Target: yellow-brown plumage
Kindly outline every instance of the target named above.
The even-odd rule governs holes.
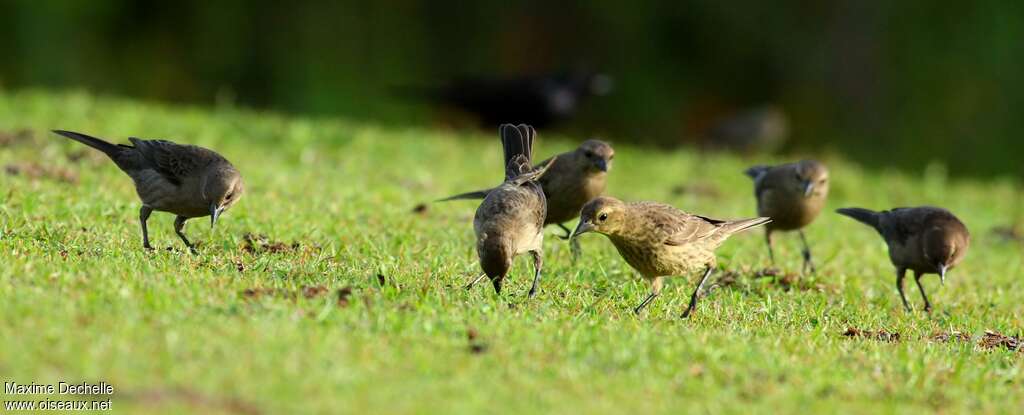
[[[588,232],[596,232],[606,235],[629,265],[638,271],[652,286],[651,295],[636,309],[637,313],[660,293],[663,277],[684,274],[703,269],[704,273],[691,298],[691,303],[682,316],[687,317],[693,310],[701,287],[716,265],[715,250],[732,234],[769,222],[769,218],[756,218],[733,221],[722,221],[686,213],[668,205],[652,202],[625,203],[612,197],[599,197],[587,203],[582,210],[579,224],[572,237]]]

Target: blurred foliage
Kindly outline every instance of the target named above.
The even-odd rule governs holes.
[[[511,5],[498,1],[457,2],[404,0],[319,2],[223,1],[134,2],[125,0],[63,1],[14,0],[0,3],[0,87],[42,86],[54,88],[81,87],[106,93],[178,102],[242,105],[313,114],[333,114],[394,124],[437,123],[438,111],[390,96],[389,87],[407,84],[433,84],[461,74],[508,76],[585,66],[605,71],[617,79],[614,94],[591,101],[564,131],[574,134],[600,134],[616,140],[671,145],[692,141],[722,116],[770,103],[786,110],[792,135],[787,150],[840,151],[872,165],[915,167],[937,160],[947,163],[952,174],[1018,174],[1022,168],[1017,156],[1024,148],[1017,136],[1024,122],[1017,113],[1024,99],[1024,3],[983,0],[965,3],[862,1],[853,0],[760,2],[695,0],[652,2],[599,1],[570,3],[527,1]]]

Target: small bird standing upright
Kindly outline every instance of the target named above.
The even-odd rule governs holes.
[[[546,213],[546,203],[544,194],[537,180],[543,176],[554,160],[539,169],[532,169],[532,148],[536,133],[534,129],[528,125],[503,124],[499,130],[503,145],[506,175],[503,185],[491,190],[477,209],[474,219],[474,229],[477,241],[476,247],[483,273],[465,288],[470,288],[485,276],[490,279],[496,293],[500,294],[503,281],[517,255],[528,252],[532,255],[534,264],[534,280],[528,295],[531,299],[536,293],[541,275],[542,261],[543,224]]]
[[[597,232],[607,236],[627,263],[639,272],[652,286],[651,292],[641,304],[633,310],[638,313],[661,293],[664,277],[678,275],[703,269],[703,274],[692,295],[689,304],[681,317],[686,318],[692,313],[703,285],[716,266],[717,262],[714,251],[732,234],[772,221],[765,217],[731,221],[716,220],[686,213],[666,204],[651,202],[625,203],[612,197],[599,197],[586,204],[582,210],[579,224],[573,234],[573,238],[588,232]]]
[[[926,206],[923,207],[897,208],[886,211],[877,212],[861,208],[843,208],[836,211],[841,214],[873,227],[885,240],[888,246],[889,256],[897,272],[896,285],[906,311],[911,309],[904,295],[903,282],[907,269],[914,271],[915,281],[925,302],[925,311],[929,312],[932,308],[920,280],[922,275],[930,273],[938,274],[943,285],[947,271],[953,268],[962,261],[970,245],[970,235],[965,225],[949,211],[941,208]]]
[[[118,167],[132,178],[138,195],[142,202],[140,217],[144,248],[153,250],[148,237],[147,220],[154,210],[177,214],[174,225],[176,233],[193,254],[197,253],[196,249],[183,233],[184,224],[189,218],[211,216],[211,229],[221,214],[239,200],[245,188],[239,173],[230,162],[216,152],[194,145],[181,145],[165,140],[147,140],[130,137],[132,145],[112,144],[101,139],[70,131],[54,130],[55,133],[90,146],[106,154]]]
[[[580,210],[585,203],[601,195],[606,187],[607,174],[611,168],[615,153],[610,145],[600,140],[592,139],[584,141],[577,149],[556,155],[539,163],[535,168],[551,164],[549,170],[537,180],[543,190],[547,203],[547,214],[543,225],[555,224],[566,232],[562,239],[570,239],[572,231],[563,224],[578,217]],[[463,199],[482,199],[495,189],[477,191],[464,193],[439,200],[444,201]],[[579,253],[578,240],[572,239],[571,246],[574,259]]]
[[[775,263],[772,244],[772,232],[777,231],[798,231],[803,245],[803,271],[816,272],[808,243],[802,229],[816,218],[825,204],[829,189],[829,176],[827,168],[821,163],[813,160],[803,160],[798,162],[773,166],[754,166],[744,172],[754,180],[755,193],[758,215],[772,218],[772,222],[766,225],[766,241],[771,261]]]

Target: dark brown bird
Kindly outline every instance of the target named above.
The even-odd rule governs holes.
[[[546,203],[544,194],[537,180],[545,174],[551,163],[538,169],[531,168],[532,148],[536,133],[532,127],[524,124],[518,125],[504,124],[499,129],[504,151],[506,169],[505,182],[500,186],[490,190],[477,210],[474,219],[474,229],[477,241],[477,253],[484,273],[465,288],[470,288],[486,275],[491,281],[496,293],[500,294],[503,281],[517,255],[528,252],[532,255],[534,264],[534,279],[528,296],[532,298],[536,293],[541,275],[542,263],[543,225],[546,214]]]
[[[860,208],[839,208],[837,212],[873,227],[886,240],[891,261],[896,268],[897,274],[896,285],[905,309],[910,312],[910,307],[904,295],[903,282],[907,269],[914,271],[915,281],[925,302],[925,311],[931,311],[931,305],[920,282],[921,276],[930,273],[938,274],[943,284],[947,272],[961,262],[970,245],[970,235],[965,225],[947,210],[941,208],[924,206],[926,207],[900,208],[878,212]]]
[[[799,162],[772,166],[754,166],[744,172],[754,180],[755,196],[757,200],[757,211],[759,216],[770,217],[773,221],[766,226],[766,241],[771,261],[775,263],[772,245],[772,233],[776,231],[798,231],[803,247],[804,271],[816,272],[808,243],[802,229],[813,221],[824,207],[829,189],[829,176],[827,168],[823,164],[813,160],[804,160]]]
[[[580,210],[585,203],[601,195],[606,187],[607,173],[611,168],[615,153],[611,146],[603,141],[592,139],[584,142],[574,150],[559,154],[538,164],[535,168],[551,164],[549,170],[536,181],[541,185],[547,201],[547,214],[543,225],[557,225],[566,232],[562,239],[568,239],[572,232],[563,224],[578,217]],[[461,199],[480,199],[485,197],[494,189],[488,189],[455,195],[441,200],[445,201]],[[578,241],[572,240],[571,245],[574,258],[579,252]]]
[[[215,152],[198,146],[177,144],[163,140],[146,140],[132,137],[128,139],[133,145],[112,144],[101,139],[70,131],[54,130],[55,133],[90,146],[106,154],[118,167],[132,178],[141,201],[140,218],[144,248],[153,250],[148,237],[147,220],[154,210],[177,214],[174,225],[176,233],[192,253],[196,253],[194,246],[183,233],[185,223],[189,218],[211,216],[211,229],[220,215],[235,203],[243,195],[244,187],[240,174],[231,163]]]
[[[577,70],[568,72],[511,78],[482,78],[464,77],[452,80],[445,85],[421,88],[407,87],[395,90],[402,95],[422,99],[476,115],[482,125],[489,128],[504,122],[527,123],[543,128],[568,120],[574,116],[586,100],[592,97],[605,95],[611,91],[613,82],[609,76],[588,70]]]
[[[717,263],[714,251],[732,234],[769,222],[769,218],[756,218],[733,221],[723,221],[686,213],[666,204],[651,202],[625,203],[612,197],[600,197],[587,203],[582,210],[579,224],[573,234],[573,238],[587,232],[597,232],[607,236],[627,263],[639,272],[652,286],[651,292],[633,312],[638,313],[661,293],[664,277],[681,275],[703,269],[703,274],[691,297],[689,305],[681,317],[687,318],[694,309],[703,284],[712,272]]]

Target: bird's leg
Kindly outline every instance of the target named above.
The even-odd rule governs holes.
[[[198,252],[195,248],[193,244],[187,239],[183,232],[184,225],[188,218],[181,216],[177,216],[174,223],[174,228],[176,233],[184,243],[189,249],[192,254],[198,254]]]
[[[920,281],[922,274],[916,271],[915,272],[915,281],[924,300],[925,305],[924,310],[926,312],[930,312],[932,308],[927,296],[926,297],[925,291]]]
[[[542,254],[540,250],[534,250],[530,252],[533,257],[535,275],[534,276],[533,282],[528,295],[528,298],[533,298],[538,290],[539,281],[541,276],[541,271],[543,263]]]
[[[772,239],[771,230],[766,230],[765,237],[771,264],[774,266],[775,262],[774,260],[774,256],[772,244]]]
[[[811,275],[816,273],[816,268],[812,258],[810,249],[803,231],[799,230],[799,235],[803,244],[803,252],[802,250],[804,261],[803,270],[806,274],[807,268],[810,268]]]
[[[471,289],[474,286],[481,280],[486,276],[486,273],[482,273],[478,276],[472,281],[464,287],[467,290]]]
[[[690,303],[687,308],[684,312],[681,317],[684,318],[688,318],[696,306],[697,300],[703,285],[713,271],[713,267],[711,265],[707,265],[704,273],[696,287],[691,297]]]
[[[906,271],[907,270],[903,268],[899,268],[897,271],[897,278],[896,283],[901,299],[906,311],[910,313],[911,309],[905,297],[904,293],[903,284]]]
[[[663,277],[654,277],[656,278],[650,279],[651,291],[647,297],[634,309],[634,314],[638,314],[650,303],[657,297],[658,297],[663,286]]]
[[[153,249],[149,241],[148,235],[148,231],[147,222],[149,217],[153,210],[153,209],[147,206],[143,205],[140,209],[140,221],[143,237],[143,245],[144,249],[151,250]]]

